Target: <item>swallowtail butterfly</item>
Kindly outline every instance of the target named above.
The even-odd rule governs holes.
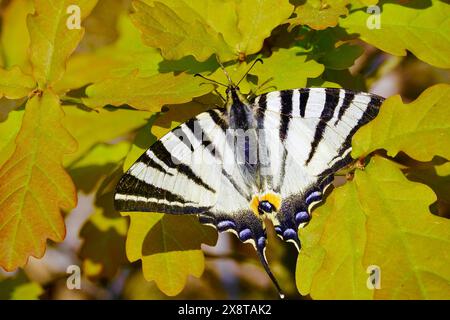
[[[281,289],[269,268],[265,255],[266,242],[265,219],[271,219],[278,237],[295,244],[300,251],[300,243],[297,231],[310,221],[312,207],[321,200],[325,190],[332,183],[334,173],[352,161],[350,154],[352,137],[359,128],[373,119],[377,114],[383,98],[373,94],[333,88],[306,88],[269,92],[248,100],[229,79],[225,106],[204,112],[177,127],[152,145],[131,167],[120,180],[115,190],[115,208],[120,211],[144,211],[174,214],[197,214],[202,223],[214,226],[219,231],[231,231],[242,241],[250,243],[254,246],[263,266],[282,297]]]

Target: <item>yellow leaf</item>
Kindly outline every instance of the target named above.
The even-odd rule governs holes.
[[[200,247],[202,242],[213,246],[217,239],[217,232],[212,228],[201,225],[195,216],[187,215],[167,215],[156,213],[123,213],[123,215],[129,215],[131,220],[126,243],[127,258],[132,262],[141,258],[144,276],[147,281],[155,281],[159,289],[169,296],[177,295],[184,288],[188,276],[192,275],[198,278],[202,275],[204,268],[204,257]]]
[[[76,152],[69,154],[64,157],[64,166],[71,166],[96,144],[104,142],[110,142],[116,138],[121,137],[138,128],[145,125],[148,119],[152,114],[147,112],[123,109],[105,110],[107,109],[99,109],[95,111],[87,112],[74,106],[66,106],[63,108],[66,115],[63,120],[63,125],[77,141],[79,146]]]
[[[403,104],[399,95],[389,98],[384,102],[376,119],[359,130],[355,135],[352,144],[353,148],[352,155],[354,159],[378,149],[386,149],[389,156],[395,156],[398,152],[403,151],[413,158],[420,161],[430,161],[436,154],[450,160],[450,120],[450,110],[447,105],[450,98],[450,84],[440,84],[426,89],[413,103]]]
[[[68,61],[67,65],[67,69],[62,79],[56,85],[55,89],[59,92],[63,92],[70,89],[79,88],[91,83],[95,83],[108,78],[125,76],[134,70],[138,69],[141,76],[150,76],[158,73],[159,63],[163,60],[158,50],[144,45],[141,40],[139,31],[135,28],[131,22],[128,14],[123,13],[118,19],[117,23],[118,39],[113,44],[102,47],[92,52],[86,52],[72,55]]]
[[[16,136],[19,131],[22,121],[24,111],[14,111],[10,112],[6,121],[0,123],[0,167],[6,160],[10,158],[15,149],[15,140]]]
[[[325,204],[316,210],[309,225],[299,233],[304,247],[299,256],[297,267],[297,284],[303,294],[309,292],[314,299],[337,299],[341,298],[364,299],[450,299],[450,254],[448,249],[450,242],[450,221],[431,214],[427,208],[437,198],[427,186],[407,180],[396,164],[384,158],[374,157],[364,171],[357,170],[353,181],[348,183],[334,191],[328,198]],[[367,287],[369,275],[366,271],[369,266],[377,266],[380,271],[380,288],[374,290]],[[315,262],[313,271],[303,260],[309,257],[315,259],[318,248],[324,252]],[[302,286],[302,282],[311,282],[311,286]],[[310,272],[301,273],[302,269]]]
[[[100,181],[107,176],[111,175],[112,170],[124,159],[128,152],[131,144],[127,141],[122,141],[115,144],[98,144],[94,146],[79,159],[70,165],[68,169],[73,180],[77,187],[78,191],[82,191],[88,194],[93,191]]]
[[[450,68],[450,39],[447,34],[450,34],[450,4],[437,0],[430,0],[428,5],[424,6],[424,0],[413,0],[404,5],[385,1],[380,5],[381,9],[381,14],[376,16],[371,12],[364,10],[356,10],[340,21],[339,25],[346,29],[348,33],[358,33],[361,39],[370,44],[388,53],[399,56],[405,56],[409,50],[418,58],[434,66],[442,68]],[[376,28],[375,20],[379,19],[379,28]],[[368,25],[374,24],[370,29]]]
[[[288,20],[290,24],[289,29],[291,29],[299,25],[307,25],[313,29],[320,30],[336,26],[339,20],[339,17],[348,14],[347,6],[350,2],[350,0],[309,0],[296,7],[295,12],[297,16]]]
[[[98,0],[35,0],[35,15],[29,16],[27,22],[31,40],[30,49],[30,57],[33,67],[34,76],[41,89],[47,85],[51,85],[58,81],[62,76],[65,70],[65,65],[68,58],[76,48],[84,33],[84,28],[73,28],[69,29],[67,25],[71,14],[66,12],[70,5],[76,5],[80,8],[81,19],[84,19],[90,12],[96,4]]]
[[[293,10],[292,6],[288,1],[276,0],[219,1],[221,0],[203,1],[199,0],[182,2],[173,0],[161,2],[146,0],[145,3],[140,1],[133,2],[136,12],[132,16],[132,20],[142,32],[144,42],[148,45],[160,49],[164,58],[170,60],[176,60],[192,54],[199,61],[206,61],[212,54],[216,54],[224,61],[240,59],[242,62],[248,55],[258,52],[262,48],[264,39],[270,36],[271,31],[289,17]]]
[[[34,79],[30,76],[23,73],[19,67],[14,67],[10,70],[5,70],[0,67],[0,98],[4,96],[9,99],[18,99],[24,97],[28,95],[36,85]]]
[[[90,86],[85,90],[88,97],[82,100],[86,105],[94,108],[103,106],[109,104],[116,106],[127,104],[137,109],[158,112],[164,104],[177,104],[190,101],[194,97],[201,96],[211,91],[214,87],[210,84],[200,86],[201,82],[198,78],[183,73],[175,76],[171,73],[159,74],[148,77],[141,77],[135,73],[131,73],[123,77],[108,79]]]
[[[28,56],[28,49],[30,41],[29,35],[26,23],[27,15],[33,13],[34,9],[32,0],[12,0],[2,13],[2,30],[0,39],[3,50],[3,54],[5,63],[4,65],[7,69],[13,66],[18,66],[27,72],[31,72]]]
[[[76,148],[76,142],[62,126],[61,121],[63,114],[57,97],[49,91],[45,91],[42,96],[36,95],[28,101],[20,130],[16,139],[16,149],[9,159],[4,163],[0,170],[0,266],[7,270],[12,270],[25,264],[29,256],[41,257],[44,253],[46,238],[58,242],[63,240],[65,235],[65,228],[60,209],[68,210],[74,207],[76,203],[76,197],[75,188],[69,176],[63,169],[61,163],[63,154],[71,152]]]

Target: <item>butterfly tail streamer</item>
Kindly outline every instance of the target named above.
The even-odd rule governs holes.
[[[281,299],[284,299],[285,295],[282,290],[278,282],[269,267],[264,251],[265,247],[258,247],[256,251],[259,258],[266,272],[272,281],[276,288]]]

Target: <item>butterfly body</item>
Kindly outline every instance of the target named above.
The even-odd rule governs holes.
[[[152,211],[176,214],[197,214],[201,223],[214,226],[219,231],[231,231],[242,241],[254,246],[267,272],[279,289],[275,279],[270,271],[264,254],[267,238],[264,219],[270,219],[278,236],[284,240],[294,243],[300,251],[298,229],[310,221],[312,207],[320,201],[325,190],[332,182],[334,173],[351,162],[351,139],[356,130],[376,116],[383,99],[375,95],[355,92],[343,89],[309,88],[269,92],[249,101],[242,95],[236,86],[230,85],[227,90],[227,102],[224,108],[211,109],[195,117],[171,131],[148,149],[119,181],[115,196],[115,207],[121,211]]]

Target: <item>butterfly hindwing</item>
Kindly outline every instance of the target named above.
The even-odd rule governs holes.
[[[271,216],[277,233],[285,240],[294,242],[299,247],[297,228],[309,220],[312,205],[321,200],[324,189],[332,182],[334,173],[352,161],[350,156],[351,146],[351,139],[357,129],[371,120],[376,116],[383,99],[378,96],[366,93],[358,93],[343,89],[310,88],[279,91],[267,93],[256,98],[253,106],[261,129],[260,142],[260,153],[268,154],[265,169],[267,174],[262,176],[262,193],[276,193],[281,199],[281,204],[276,214]]]

